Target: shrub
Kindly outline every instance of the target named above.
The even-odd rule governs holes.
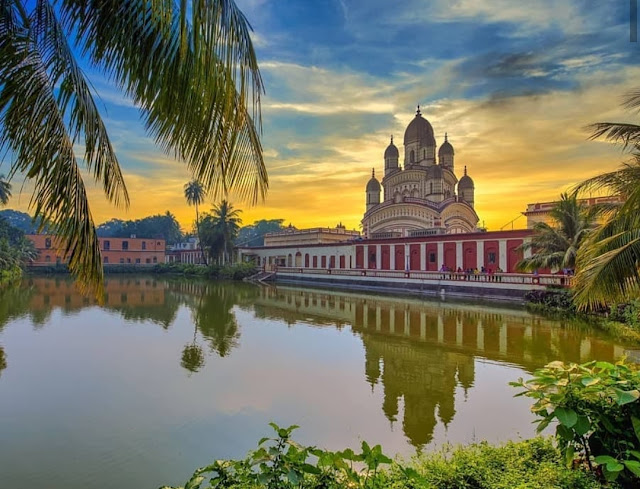
[[[406,465],[385,456],[380,445],[372,447],[363,441],[359,454],[350,449],[334,452],[300,445],[290,438],[295,426],[284,429],[272,424],[277,436],[260,440],[257,450],[253,451],[243,460],[220,460],[195,472],[183,488],[192,489],[336,489],[340,488],[367,489],[513,489],[595,489],[601,487],[596,479],[583,471],[569,469],[562,464],[560,454],[549,439],[542,438],[510,443],[497,447],[484,443],[455,448],[448,447],[439,453],[419,455]]]
[[[640,300],[634,300],[630,302],[622,304],[618,304],[611,306],[609,316],[610,320],[624,323],[635,329],[640,329]]]
[[[534,309],[543,311],[556,313],[558,312],[575,314],[576,308],[573,302],[571,291],[566,289],[554,289],[550,288],[545,290],[538,290],[530,291],[525,294],[524,298],[528,306]]]
[[[533,378],[526,382],[521,379],[511,385],[525,389],[520,394],[536,400],[531,410],[539,416],[538,431],[542,430],[556,420],[556,439],[567,464],[572,464],[576,458],[609,481],[618,480],[624,487],[639,487],[640,480],[640,367],[634,364],[598,362],[592,362],[582,365],[554,362],[536,371]]]

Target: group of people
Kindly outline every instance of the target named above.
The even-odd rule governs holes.
[[[490,274],[499,273],[503,273],[503,270],[498,266],[495,270],[490,268],[486,268],[482,266],[479,271],[477,268],[470,268],[463,270],[460,266],[455,271],[455,273],[460,274],[471,275]],[[443,264],[439,272],[454,272],[452,269]]]

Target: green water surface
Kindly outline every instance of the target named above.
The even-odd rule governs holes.
[[[0,487],[61,489],[156,488],[161,485],[183,483],[195,468],[219,458],[242,457],[269,430],[267,422],[302,425],[296,434],[300,442],[336,449],[359,445],[362,439],[381,444],[389,454],[411,455],[417,450],[430,450],[446,442],[498,441],[534,435],[529,399],[512,397],[517,392],[506,384],[551,361],[614,360],[624,355],[627,347],[584,325],[543,319],[522,310],[483,305],[449,303],[339,291],[143,277],[107,278],[105,299],[102,306],[76,292],[72,283],[62,278],[31,278],[18,287],[0,292]]]

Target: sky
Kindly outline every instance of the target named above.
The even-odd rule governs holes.
[[[253,38],[266,91],[262,101],[264,155],[269,175],[269,189],[266,200],[253,207],[235,200],[246,225],[260,219],[281,218],[297,227],[334,226],[339,222],[358,230],[365,207],[365,186],[374,167],[378,175],[383,175],[383,154],[392,134],[399,143],[418,106],[434,128],[437,144],[442,144],[445,131],[455,149],[455,165],[459,177],[464,165],[475,182],[475,206],[481,222],[490,230],[526,226],[526,219],[520,215],[528,203],[553,200],[580,180],[615,168],[628,157],[608,142],[589,140],[588,124],[603,121],[638,121],[638,114],[625,111],[620,105],[626,92],[638,87],[640,46],[630,42],[629,4],[628,0],[527,0],[235,0],[254,29]],[[146,133],[135,105],[98,71],[88,66],[86,72],[95,88],[103,117],[120,161],[131,198],[129,210],[116,209],[104,199],[99,188],[90,185],[91,206],[96,224],[112,218],[134,219],[171,210],[186,230],[191,230],[195,211],[184,202],[183,186],[191,178],[184,165],[163,154]],[[27,210],[29,199],[28,186],[19,194],[21,182],[14,182],[15,196],[8,207]]]

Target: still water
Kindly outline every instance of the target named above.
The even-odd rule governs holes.
[[[218,458],[241,457],[271,430],[266,423],[299,424],[297,440],[331,449],[354,447],[362,440],[381,444],[389,454],[409,455],[448,442],[497,441],[534,435],[529,399],[512,397],[517,392],[506,384],[553,360],[577,361],[614,360],[625,354],[625,346],[580,324],[547,320],[517,309],[439,302],[339,291],[167,279],[120,277],[107,279],[105,301],[101,307],[77,293],[66,279],[31,278],[16,288],[0,292],[0,487],[64,489],[97,488],[151,488],[184,482],[195,468]]]

